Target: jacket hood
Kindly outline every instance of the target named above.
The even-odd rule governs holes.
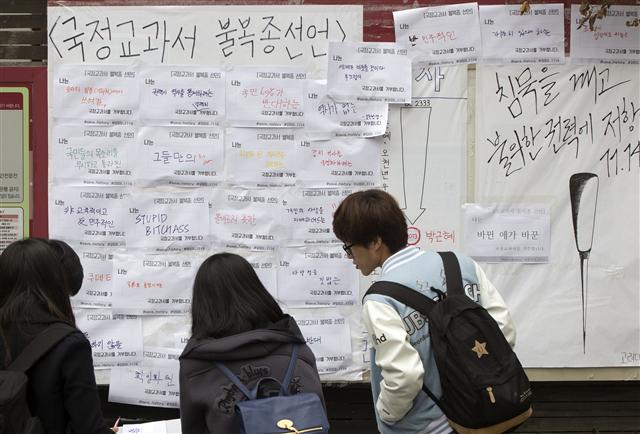
[[[186,358],[213,361],[246,360],[247,359],[264,357],[272,353],[274,349],[284,344],[293,343],[302,343],[306,342],[294,319],[290,316],[285,314],[281,319],[262,329],[258,329],[221,338],[190,339],[182,353],[180,359]]]

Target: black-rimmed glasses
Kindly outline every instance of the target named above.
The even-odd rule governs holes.
[[[352,254],[351,248],[357,244],[358,243],[354,243],[347,245],[348,244],[343,244],[342,247],[343,249],[349,257],[350,257],[354,256]]]

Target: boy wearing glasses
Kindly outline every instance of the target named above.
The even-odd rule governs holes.
[[[371,384],[378,428],[382,434],[444,434],[453,432],[441,410],[422,390],[423,382],[438,396],[442,394],[439,377],[431,347],[427,320],[413,309],[387,296],[372,294],[364,297],[362,314],[363,322],[370,336],[371,354]],[[443,263],[438,254],[407,245],[407,224],[402,211],[393,197],[384,191],[373,189],[354,193],[346,197],[335,211],[333,218],[333,232],[344,243],[343,248],[356,267],[366,277],[381,266],[379,280],[400,283],[434,299],[438,296],[430,288],[445,288]],[[456,254],[460,265],[466,293],[469,297],[483,306],[497,322],[511,346],[515,345],[515,331],[508,311],[502,298],[478,264],[468,257]]]

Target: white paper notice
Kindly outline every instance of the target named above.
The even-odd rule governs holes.
[[[141,318],[137,316],[122,315],[112,314],[111,309],[76,309],[74,312],[78,328],[84,333],[91,345],[94,367],[106,367],[135,365],[142,361],[143,339]]]
[[[155,422],[151,422],[142,424],[133,424],[123,425],[118,432],[121,434],[167,434],[166,423],[163,421],[159,421]]]
[[[113,121],[133,121],[137,113],[138,103],[138,83],[135,70],[132,66],[94,65],[61,65],[54,69],[52,82],[53,86],[52,93],[53,97],[51,114],[54,118],[73,123],[107,123]]]
[[[182,350],[178,349],[158,347],[144,347],[143,365],[135,367],[113,367],[111,373],[108,402],[114,402],[146,406],[179,408],[179,356]]]
[[[125,243],[126,213],[127,198],[129,194],[127,189],[110,187],[91,187],[55,186],[51,187],[49,203],[49,234],[51,238],[58,238],[69,241],[77,241],[83,244],[104,245],[121,245]]]
[[[142,193],[132,196],[128,210],[127,217],[128,230],[126,240],[127,248],[153,248],[158,251],[173,250],[188,250],[206,246],[209,232],[208,218],[209,212],[208,198],[203,190],[191,193]]]
[[[590,30],[588,20],[578,29],[583,18],[579,11],[580,4],[571,4],[570,36],[571,58],[572,63],[597,63],[640,64],[640,5],[614,5],[610,6],[604,19],[595,19],[593,30]],[[590,9],[593,14],[597,13],[598,7],[594,4]]]
[[[157,126],[155,127],[144,127],[139,130],[136,175],[136,185],[148,187],[171,184],[175,185],[198,186],[215,183],[222,179],[224,163],[224,136],[222,128],[197,126],[193,127],[167,126]]]
[[[340,246],[330,246],[315,247],[310,246],[299,248],[281,248],[280,253],[280,265],[278,269],[278,293],[279,301],[289,307],[311,307],[319,305],[354,305],[357,301],[359,294],[358,275],[350,260],[346,260],[346,255]]]
[[[304,86],[306,74],[302,69],[267,67],[239,67],[227,73],[227,119],[233,126],[254,127],[303,127],[304,111]]]
[[[82,286],[77,294],[70,299],[73,307],[110,307],[112,299],[113,264],[112,265],[113,253],[103,248],[77,247],[73,246],[82,263],[84,275]]]
[[[338,243],[332,229],[332,222],[333,214],[341,201],[355,190],[350,188],[342,189],[335,188],[331,189],[307,189],[293,188],[288,191],[282,200],[283,211],[281,218],[282,224],[288,230],[287,238],[294,243],[304,243],[332,241]]]
[[[411,60],[408,56],[406,47],[398,44],[390,43],[380,43],[330,42],[329,46],[328,67],[327,94],[337,101],[362,100],[381,101],[393,103],[408,103],[411,99]]]
[[[350,364],[352,356],[351,345],[351,336],[349,324],[347,319],[338,315],[337,312],[333,315],[328,315],[312,314],[310,311],[307,315],[296,313],[296,321],[309,346],[316,357],[318,371],[321,375],[326,374],[335,374],[346,369],[346,367]]]
[[[299,172],[299,179],[305,186],[312,187],[338,186],[349,185],[366,185],[371,186],[380,184],[380,174],[379,165],[380,147],[377,141],[365,138],[353,139],[335,138],[331,140],[307,142],[301,143],[300,150],[302,165],[305,169]]]
[[[326,80],[318,81],[308,80],[306,84],[305,101],[305,134],[309,140],[321,140],[333,137],[370,137],[384,135],[386,127],[388,114],[388,103],[373,101],[362,101],[338,102],[327,95]]]
[[[411,55],[422,61],[435,64],[475,63],[481,53],[481,37],[478,13],[478,3],[469,3],[411,9],[393,12],[396,42],[409,46]]]
[[[491,205],[465,204],[463,208],[464,212],[465,252],[478,261],[487,262],[508,262],[541,263],[548,262],[550,250],[550,205],[534,204],[497,204]]]
[[[280,218],[281,208],[279,204],[282,192],[277,190],[256,190],[234,189],[224,190],[218,189],[213,192],[211,201],[212,205],[210,220],[212,241],[227,247],[242,247],[256,249],[274,249],[282,240],[283,230],[280,226]]]
[[[530,11],[521,15],[520,11],[521,5],[483,5],[479,6],[480,23],[482,35],[482,63],[519,63],[523,62],[532,63],[564,63],[564,4],[530,4]]]
[[[128,314],[156,314],[173,315],[188,314],[191,310],[191,300],[193,281],[198,268],[205,257],[183,253],[170,255],[148,255],[117,253],[114,257],[114,264],[113,297],[112,308],[114,312]]]
[[[225,109],[225,76],[222,70],[211,67],[172,66],[168,67],[146,66],[140,70],[140,118],[148,124],[203,123],[214,123],[223,118]]]
[[[276,185],[294,185],[297,178],[297,170],[301,168],[299,164],[298,149],[299,145],[303,140],[302,130],[285,130],[246,128],[229,128],[225,137],[226,147],[226,179],[231,183],[238,184],[263,186]]]
[[[51,171],[54,182],[63,182],[69,185],[91,184],[100,185],[126,185],[132,183],[131,154],[135,152],[135,128],[131,126],[78,126],[53,124],[51,136],[51,146],[56,149],[51,151],[52,158],[51,163],[55,170]]]

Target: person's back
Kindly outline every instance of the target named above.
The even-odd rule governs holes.
[[[64,271],[60,264],[60,258],[45,240],[29,239],[16,242],[6,248],[0,257],[0,329],[2,333],[0,341],[0,362],[4,368],[10,365],[36,336],[55,323],[63,323],[76,327],[69,300],[69,291]],[[69,431],[75,434],[113,434],[103,421],[93,370],[91,348],[87,338],[77,329],[64,338],[34,364],[27,372],[28,382],[27,399],[31,413],[39,418],[46,434],[65,434]]]
[[[315,358],[293,318],[284,314],[273,298],[262,284],[250,264],[240,256],[227,253],[210,256],[201,266],[194,281],[192,304],[192,335],[180,358],[180,405],[182,434],[235,434],[240,432],[239,420],[235,412],[235,404],[245,400],[245,396],[221,370],[216,367],[215,362],[222,362],[247,388],[252,389],[260,379],[271,377],[281,381],[284,377],[291,357],[293,345],[301,345],[289,390],[292,393],[309,392],[317,394],[324,404],[321,384],[316,367]],[[270,380],[261,391],[261,396],[269,396],[278,391],[278,385]]]
[[[420,313],[388,296],[373,294],[365,297],[362,310],[363,322],[368,332],[371,351],[371,382],[375,412],[379,430],[382,434],[443,434],[453,432],[445,416],[435,403],[421,390],[424,383],[438,396],[441,392],[440,379],[431,347],[428,322]],[[365,277],[381,266],[381,274],[377,280],[401,283],[434,299],[438,295],[428,288],[446,289],[442,259],[434,252],[425,252],[415,247],[407,247],[407,224],[402,211],[393,197],[382,190],[373,189],[353,193],[344,199],[334,213],[333,226],[335,235],[344,243],[343,248],[356,267]],[[479,266],[470,258],[458,256],[461,263],[465,290],[469,296],[483,305],[496,320],[513,346],[515,336],[510,317],[502,299]]]

